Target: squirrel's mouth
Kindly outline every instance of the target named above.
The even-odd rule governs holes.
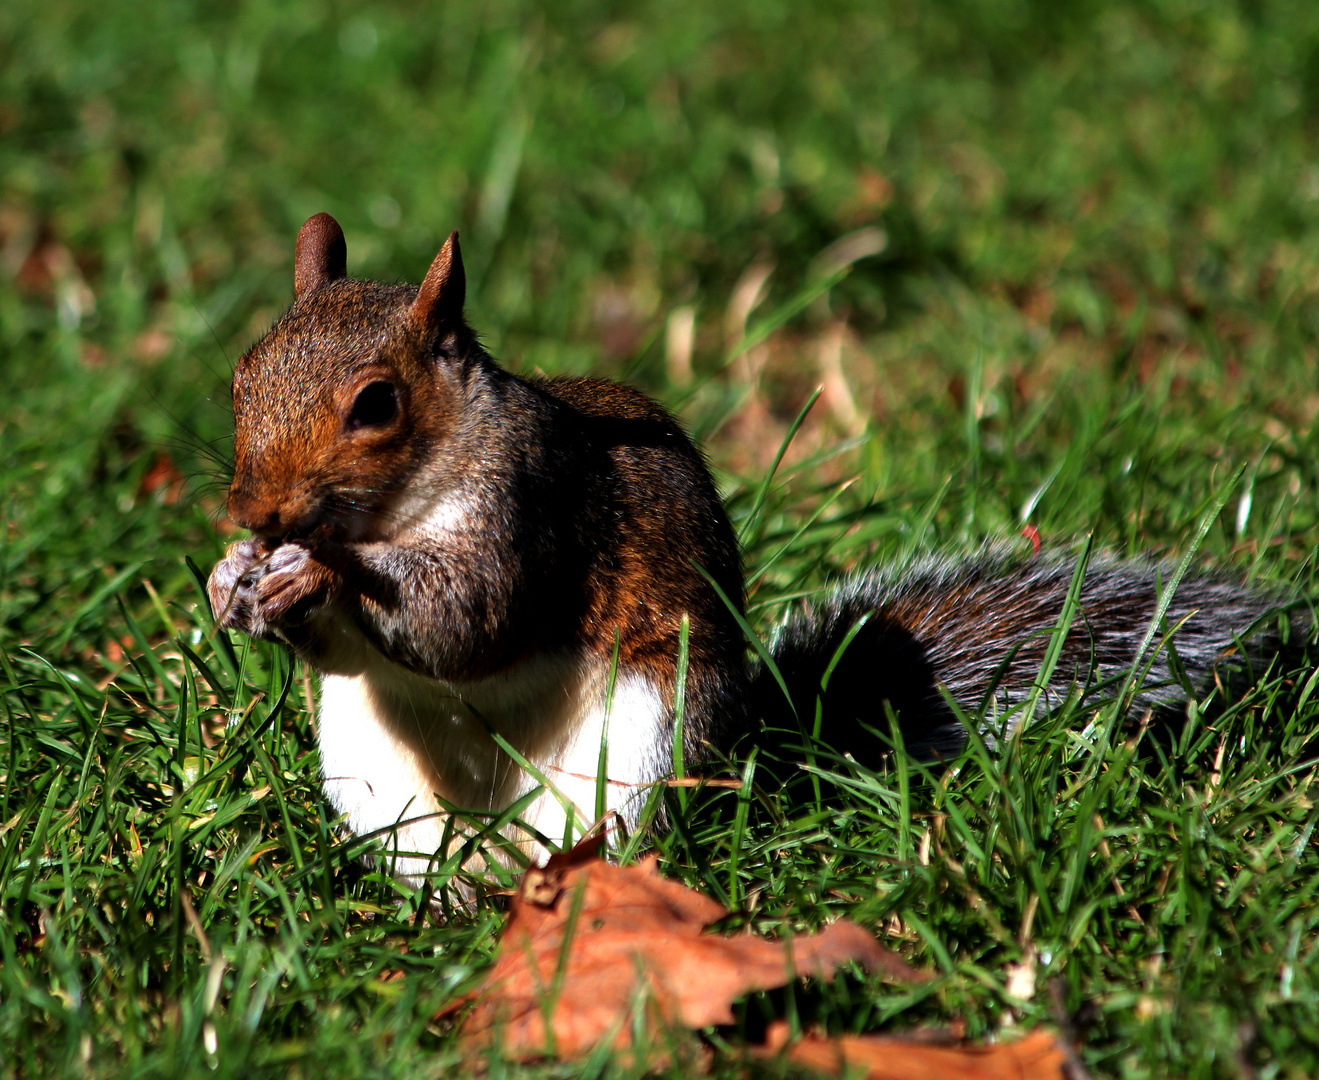
[[[309,548],[318,544],[345,540],[348,532],[344,518],[330,511],[323,500],[319,500],[315,505],[295,516],[284,514],[277,510],[268,514],[261,520],[238,520],[237,523],[248,528],[267,550],[272,551],[285,544],[295,544]]]
[[[319,520],[302,524],[286,533],[280,540],[281,543],[292,543],[311,548],[323,543],[332,542],[343,539],[338,533],[340,532],[333,521],[323,517]]]

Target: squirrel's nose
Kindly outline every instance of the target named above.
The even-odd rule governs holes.
[[[278,509],[264,511],[253,507],[249,504],[237,504],[231,499],[227,516],[238,526],[259,535],[269,537],[281,535],[287,530],[283,528]]]
[[[228,499],[227,511],[230,519],[238,526],[265,538],[279,538],[291,531],[288,515],[280,504],[260,498],[242,489],[231,489]]]
[[[237,525],[264,539],[281,542],[307,536],[321,526],[325,518],[320,504],[314,499],[288,497],[286,492],[270,497],[236,484],[229,492],[227,509],[229,518]]]

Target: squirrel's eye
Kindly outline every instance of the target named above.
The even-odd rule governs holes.
[[[395,419],[398,409],[395,387],[387,381],[375,381],[367,385],[357,396],[347,421],[348,428],[353,429],[382,426]]]

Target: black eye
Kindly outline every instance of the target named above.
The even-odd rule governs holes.
[[[348,428],[376,427],[386,425],[396,417],[398,409],[395,387],[387,381],[375,381],[367,385],[357,396],[347,421]]]

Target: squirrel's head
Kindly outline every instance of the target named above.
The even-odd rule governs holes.
[[[398,528],[402,495],[419,468],[452,431],[460,409],[468,358],[479,350],[463,318],[465,279],[456,231],[450,235],[418,289],[353,281],[346,278],[346,246],[341,228],[329,214],[310,217],[298,234],[295,255],[295,302],[267,334],[241,358],[234,373],[235,469],[228,496],[228,514],[234,522],[273,542],[324,534],[352,540],[385,539]]]

